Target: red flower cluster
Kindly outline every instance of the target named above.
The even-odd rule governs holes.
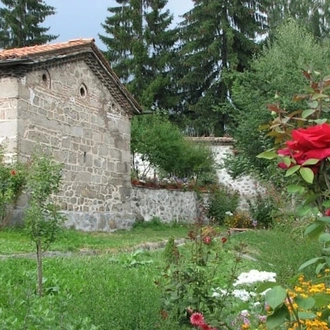
[[[212,240],[213,239],[209,236],[207,236],[203,238],[203,243],[208,245],[211,244]]]
[[[206,323],[205,324],[204,316],[200,313],[194,312],[190,317],[190,323],[195,326],[202,330],[218,330],[217,328],[211,327]]]
[[[318,159],[319,162],[314,165],[307,165],[312,169],[314,173],[317,173],[320,165],[321,160],[330,157],[330,125],[326,123],[322,124],[313,126],[306,128],[302,128],[292,131],[292,140],[286,142],[286,148],[278,150],[278,154],[282,156],[289,156],[294,159],[297,165],[302,165],[306,160],[311,159]],[[283,162],[278,164],[280,168],[287,169],[296,164],[292,163],[288,166]]]

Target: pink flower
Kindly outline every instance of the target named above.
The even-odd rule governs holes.
[[[203,238],[203,242],[208,245],[211,244],[212,239],[211,238],[210,236],[207,236]]]
[[[205,324],[203,315],[200,313],[196,312],[192,314],[190,318],[190,322],[192,325],[201,326]]]
[[[327,209],[325,212],[325,216],[330,216],[330,209]]]
[[[208,324],[204,323],[205,324],[202,324],[198,326],[200,328],[198,329],[207,330],[212,330],[212,329]]]

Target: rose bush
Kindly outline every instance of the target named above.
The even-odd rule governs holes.
[[[289,193],[300,193],[302,203],[299,207],[299,214],[315,217],[315,221],[308,225],[304,234],[310,237],[317,237],[323,248],[323,255],[307,260],[297,271],[302,271],[305,267],[316,265],[315,273],[319,275],[326,269],[330,267],[330,261],[328,257],[330,250],[330,235],[328,230],[330,225],[330,214],[327,210],[330,206],[330,127],[328,118],[330,95],[330,76],[320,79],[314,79],[310,73],[304,72],[305,76],[310,80],[309,94],[296,96],[295,100],[306,100],[307,109],[297,111],[290,114],[276,105],[270,105],[269,109],[274,115],[274,119],[266,128],[270,129],[269,135],[274,137],[274,148],[261,153],[258,157],[269,159],[280,158],[278,166],[286,171],[285,178],[292,177],[291,184],[287,188]],[[271,307],[270,314],[267,318],[267,325],[269,329],[276,328],[284,324],[294,325],[291,329],[315,329],[307,326],[308,320],[312,320],[320,325],[324,323],[327,329],[330,324],[326,307],[330,302],[330,291],[326,290],[324,294],[311,297],[302,294],[296,299],[288,294],[290,287],[275,286],[266,294],[266,301]],[[323,329],[323,326],[317,329]]]

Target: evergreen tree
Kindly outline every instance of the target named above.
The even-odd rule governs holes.
[[[3,5],[0,9],[0,47],[5,48],[11,48],[29,46],[44,44],[57,38],[57,36],[45,33],[50,29],[46,27],[40,26],[48,16],[55,14],[55,8],[47,5],[44,1],[38,0],[0,0]]]
[[[170,109],[175,101],[175,96],[173,92],[170,88],[171,84],[171,64],[174,56],[171,50],[177,39],[177,30],[169,28],[173,18],[169,11],[164,9],[168,0],[116,0],[118,6],[107,8],[110,14],[102,25],[107,35],[100,35],[100,38],[108,48],[105,55],[111,64],[114,70],[129,90],[145,109]]]
[[[248,67],[248,62],[258,49],[258,45],[255,41],[256,34],[262,32],[263,19],[263,9],[258,2],[254,0],[231,1],[221,0],[194,0],[194,7],[188,12],[183,15],[183,20],[180,24],[181,39],[178,51],[180,60],[179,66],[176,70],[182,102],[178,105],[177,110],[179,117],[187,119],[186,125],[192,130],[192,134],[201,135],[223,135],[228,109],[230,107],[229,82],[224,79],[224,72],[229,71],[242,71]]]
[[[329,30],[330,18],[330,0],[275,0],[271,0],[268,7],[267,12],[269,24],[270,25],[271,37],[275,32],[276,28],[282,24],[286,20],[290,18],[295,20],[305,29],[312,33],[314,37],[322,39],[328,37],[330,29]]]

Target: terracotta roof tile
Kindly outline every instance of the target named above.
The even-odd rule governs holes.
[[[0,63],[3,69],[7,65],[18,64],[24,64],[24,60],[33,60],[29,62],[29,64],[33,63],[36,58],[36,64],[40,59],[47,60],[47,59],[52,60],[59,56],[75,53],[83,53],[92,51],[101,67],[107,72],[105,76],[110,77],[111,83],[116,86],[118,95],[117,97],[118,101],[127,102],[136,112],[140,113],[143,109],[141,107],[120,81],[101,51],[97,47],[93,38],[82,38],[78,39],[72,40],[66,42],[38,45],[29,47],[17,48],[0,51]]]
[[[39,45],[27,47],[10,49],[6,50],[0,51],[0,60],[13,59],[23,58],[35,55],[39,55],[45,53],[49,53],[73,48],[77,46],[90,45],[94,44],[94,38],[79,38],[81,39],[76,39],[65,42],[49,44]]]

